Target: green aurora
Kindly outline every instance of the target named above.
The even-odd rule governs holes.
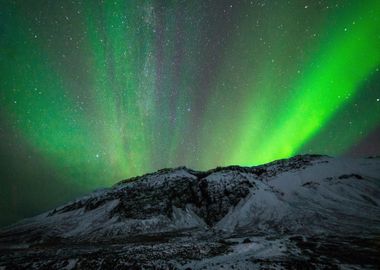
[[[2,167],[1,171],[0,212],[5,213],[1,222],[5,224],[54,205],[94,188],[108,186],[122,179],[162,168],[185,165],[198,170],[233,164],[252,166],[302,153],[318,153],[332,155],[345,155],[379,129],[380,120],[380,1],[152,1],[64,1],[50,2],[0,1],[0,106]]]

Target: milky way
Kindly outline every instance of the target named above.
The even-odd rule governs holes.
[[[316,153],[332,155],[379,155],[380,119],[380,2],[376,0],[356,1],[137,1],[7,1],[2,1],[0,12],[0,129],[1,171],[0,210],[4,215],[2,222],[8,222],[52,206],[90,189],[110,185],[122,179],[162,168],[184,165],[197,169],[205,169],[225,165],[255,165],[302,153]]]

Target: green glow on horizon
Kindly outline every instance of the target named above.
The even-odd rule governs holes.
[[[64,164],[64,167],[71,167],[80,166],[85,163],[86,158],[91,152],[93,145],[88,140],[90,128],[88,128],[85,120],[71,109],[75,104],[73,100],[65,90],[64,82],[56,75],[45,61],[41,61],[42,53],[36,49],[39,44],[30,37],[22,29],[18,29],[17,35],[13,35],[10,28],[6,28],[8,40],[2,39],[2,48],[10,48],[2,56],[4,61],[0,61],[1,74],[0,84],[2,89],[7,89],[1,99],[2,109],[7,111],[9,120],[30,145],[39,150],[49,157],[50,164]],[[29,46],[25,46],[19,39],[28,40]],[[88,172],[93,173],[95,169],[92,165]],[[43,80],[39,79],[42,75]]]

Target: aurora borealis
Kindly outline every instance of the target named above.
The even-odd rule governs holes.
[[[199,1],[118,0],[114,1],[0,1],[0,144],[1,156],[0,179],[0,201],[1,225],[51,207],[86,191],[110,185],[122,179],[162,168],[184,165],[196,169],[206,169],[226,165],[255,165],[302,153],[363,156],[380,154],[380,1],[263,1]]]

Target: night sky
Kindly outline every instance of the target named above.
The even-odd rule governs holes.
[[[51,208],[88,191],[111,185],[122,179],[163,168],[183,165],[196,169],[206,169],[226,165],[255,165],[303,153],[316,153],[337,156],[367,156],[380,154],[380,0],[320,1],[269,0],[241,1],[204,0],[194,1],[133,0],[123,1],[12,1],[0,0],[0,226]]]

